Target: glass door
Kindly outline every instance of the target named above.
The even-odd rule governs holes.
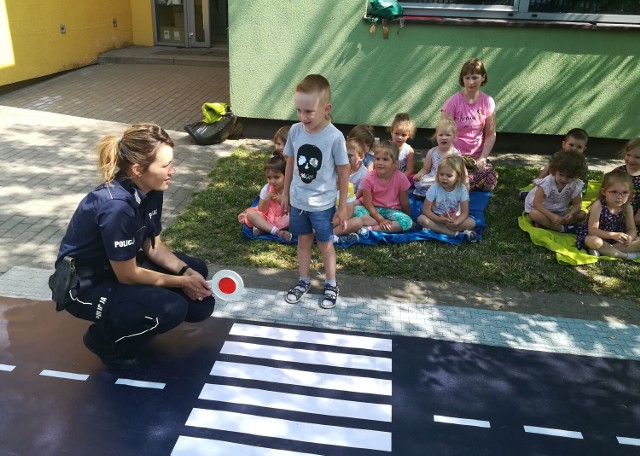
[[[154,10],[156,37],[156,43],[178,46],[187,46],[187,41],[185,31],[185,12],[183,0],[154,0]]]
[[[156,43],[184,47],[210,47],[211,39],[209,2],[213,0],[154,0],[154,12],[156,36]]]

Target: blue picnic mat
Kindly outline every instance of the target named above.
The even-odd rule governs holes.
[[[357,242],[334,244],[336,248],[346,248],[357,244],[368,245],[391,244],[434,240],[451,244],[462,244],[466,239],[461,233],[457,236],[450,236],[437,233],[430,230],[424,230],[416,224],[412,229],[401,233],[388,233],[373,231],[369,232],[367,237],[363,237]],[[484,211],[491,197],[491,192],[470,192],[470,214],[476,221],[475,231],[477,235],[477,240],[481,240],[486,224]],[[271,234],[253,236],[251,228],[243,223],[242,228],[242,235],[249,239],[269,240],[286,244],[297,244],[297,238],[294,234],[291,242],[287,242]],[[415,223],[422,210],[423,202],[410,194],[409,199],[412,219]],[[258,206],[259,198],[255,198],[252,207]]]

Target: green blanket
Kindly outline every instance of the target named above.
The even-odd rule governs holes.
[[[532,242],[536,245],[542,246],[557,253],[556,258],[559,263],[571,265],[575,266],[594,263],[600,260],[615,260],[615,258],[607,257],[603,256],[597,257],[590,255],[584,250],[578,250],[575,246],[575,242],[576,238],[575,234],[561,233],[546,229],[534,227],[528,216],[523,213],[518,219],[519,227],[530,235]],[[583,199],[583,209],[588,211],[588,206],[597,198],[600,192],[601,182],[589,182],[587,190]],[[533,185],[521,189],[524,191],[532,189]]]

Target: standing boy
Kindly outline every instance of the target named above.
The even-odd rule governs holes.
[[[333,244],[333,225],[344,225],[348,217],[346,199],[348,193],[349,163],[343,135],[330,121],[330,112],[332,107],[329,82],[322,75],[312,74],[307,76],[296,86],[294,101],[299,121],[291,127],[284,152],[287,161],[282,206],[283,212],[290,214],[289,231],[298,236],[297,252],[299,265],[299,282],[286,293],[285,300],[290,303],[297,303],[310,289],[310,266],[314,233],[322,256],[325,275],[324,294],[319,306],[326,309],[335,307],[339,292],[336,277],[336,256]],[[336,210],[336,179],[338,179],[340,203]]]

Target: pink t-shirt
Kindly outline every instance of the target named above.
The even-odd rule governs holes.
[[[364,190],[369,190],[372,194],[372,201],[374,206],[395,209],[401,209],[399,196],[400,192],[408,190],[411,185],[405,174],[396,170],[387,184],[382,184],[375,171],[371,171],[364,177],[360,183],[360,188]]]
[[[456,148],[464,155],[474,158],[478,158],[481,154],[484,143],[484,129],[487,118],[494,114],[495,110],[495,103],[492,97],[482,92],[476,102],[470,104],[463,96],[461,92],[457,92],[444,103],[442,110],[452,117],[457,126],[457,138],[454,143]]]

